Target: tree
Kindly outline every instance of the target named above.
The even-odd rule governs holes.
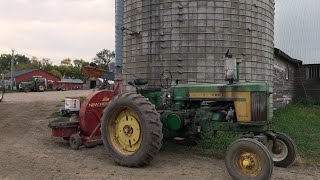
[[[26,64],[30,63],[30,59],[24,55],[16,54],[14,56],[14,60],[15,64],[14,62],[15,65],[22,64]]]
[[[90,64],[88,63],[90,62],[87,62],[82,59],[75,59],[74,61],[73,59],[74,69],[73,67],[74,76],[75,78],[82,79],[82,80],[86,78],[85,77],[82,73],[83,66],[84,67]]]
[[[81,70],[83,67],[89,65],[89,62],[87,62],[82,59],[77,59],[73,60],[73,63],[75,67]]]
[[[17,71],[29,69],[41,69],[61,78],[63,77],[68,78],[75,78],[82,79],[86,78],[82,75],[82,68],[87,65],[89,65],[89,63],[82,59],[76,59],[72,60],[69,58],[63,59],[60,64],[61,65],[52,65],[50,59],[46,58],[42,58],[41,60],[36,57],[32,57],[31,59],[23,55],[17,54],[14,56],[15,62],[15,68],[14,66],[15,71]],[[12,55],[10,54],[2,54],[0,57],[0,73],[5,73],[10,72],[11,63]]]
[[[11,67],[11,65],[12,55],[10,54],[2,54],[0,57],[0,72],[3,71],[10,71]],[[14,56],[14,66],[21,65],[21,64],[23,65],[28,64],[30,63],[30,59],[27,57],[23,55],[17,54],[15,55]]]
[[[10,68],[12,56],[9,54],[2,54],[0,57],[0,72],[5,71],[10,71]]]
[[[41,62],[40,60],[41,65],[41,69],[45,71],[49,72],[54,69],[51,61],[49,58],[42,58]]]
[[[63,59],[60,64],[60,65],[65,66],[69,66],[69,67],[73,66],[71,62],[71,59],[69,58],[65,59]]]
[[[64,77],[62,75],[58,70],[54,69],[49,72],[50,73],[55,76],[60,78]]]
[[[103,49],[103,50],[97,53],[95,59],[94,57],[94,61],[100,68],[107,69],[108,67],[109,62],[115,57],[115,53],[116,52],[112,51],[106,49]]]

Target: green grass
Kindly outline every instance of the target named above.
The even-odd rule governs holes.
[[[315,165],[320,166],[320,106],[296,104],[293,104],[277,110],[274,114],[273,122],[273,126],[276,131],[281,132],[286,134],[293,139],[297,147],[299,157],[301,157],[303,162],[309,165]],[[240,137],[240,134],[232,132],[218,132],[216,137],[209,138],[204,140],[200,141],[198,145],[192,146],[178,145],[171,142],[166,141],[164,146],[167,150],[176,152],[181,153],[190,153],[205,156],[219,158],[223,158],[228,146],[234,141]]]
[[[61,117],[61,116],[60,112],[53,112],[51,115],[52,119],[53,118]]]
[[[304,162],[310,165],[320,165],[320,106],[314,105],[293,104],[280,109],[275,112],[273,121],[274,129],[278,131],[278,132],[282,132],[290,136],[294,141],[297,147],[299,154]]]
[[[203,156],[219,158],[220,159],[224,158],[225,153],[229,145],[236,140],[240,138],[240,134],[239,133],[231,132],[216,132],[218,133],[214,136],[197,142],[197,145],[182,145],[178,144],[168,141],[166,141],[164,145],[167,150],[172,151],[176,151],[180,153],[190,153]]]

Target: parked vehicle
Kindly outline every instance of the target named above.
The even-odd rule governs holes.
[[[19,90],[22,91],[28,92],[31,91],[38,92],[42,92],[46,90],[47,88],[47,82],[46,78],[42,78],[41,76],[33,76],[30,81],[26,82],[21,82],[19,85]]]

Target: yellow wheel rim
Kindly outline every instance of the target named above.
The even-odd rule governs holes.
[[[250,152],[241,152],[243,153],[239,153],[236,157],[236,162],[240,170],[243,174],[247,176],[254,177],[258,176],[262,169],[262,165],[261,160],[258,156],[257,154]]]
[[[120,111],[121,112],[116,114],[118,115],[113,115],[111,120],[111,124],[109,127],[109,136],[111,137],[111,141],[114,148],[120,153],[124,155],[131,155],[133,154],[140,148],[142,140],[142,134],[141,130],[140,121],[137,115],[133,110],[127,108]]]

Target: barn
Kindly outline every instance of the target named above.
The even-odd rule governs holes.
[[[30,77],[37,76],[42,76],[40,77],[46,78],[47,82],[50,81],[55,82],[60,81],[60,78],[57,77],[43,70],[39,69],[26,69],[28,70],[16,71],[13,74],[13,86],[17,88],[20,82],[25,82],[30,80]],[[6,86],[10,86],[11,82],[11,75],[10,73],[6,73],[5,76]]]
[[[56,90],[74,90],[83,89],[83,81],[79,79],[61,79],[61,81],[58,81],[54,83],[52,88]]]

